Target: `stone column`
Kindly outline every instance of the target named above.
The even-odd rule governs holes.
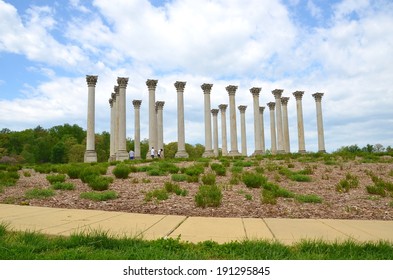
[[[205,83],[201,85],[204,95],[204,113],[205,135],[205,150],[202,156],[205,157],[213,157],[214,155],[212,148],[212,139],[211,118],[211,108],[210,95],[211,89],[213,85]]]
[[[237,134],[236,113],[235,94],[238,87],[233,85],[230,85],[226,87],[226,89],[229,95],[229,101],[230,121],[230,125],[231,145],[231,149],[229,153],[229,155],[234,156],[239,156],[241,155],[238,150],[237,145]]]
[[[305,145],[304,128],[303,118],[302,101],[302,97],[304,93],[304,91],[296,91],[292,93],[296,99],[297,113],[297,118],[298,138],[298,152],[301,153],[306,153]]]
[[[140,108],[142,101],[143,100],[134,100],[132,101],[134,108],[134,125],[135,129],[134,134],[134,149],[135,159],[140,159],[141,157],[140,135]]]
[[[149,148],[147,154],[147,158],[150,157],[150,150],[151,150],[153,146],[156,152],[157,150],[157,122],[155,106],[155,92],[158,81],[159,80],[153,80],[149,79],[145,82],[148,88],[149,94]]]
[[[247,156],[247,153],[246,128],[245,113],[247,106],[241,105],[238,108],[240,112],[241,126],[241,153],[243,156]]]
[[[314,97],[316,104],[317,125],[318,135],[318,152],[326,152],[325,148],[324,137],[323,119],[322,116],[322,108],[321,104],[322,96],[325,94],[323,93],[315,93],[311,95]]]
[[[270,112],[270,122],[271,140],[271,153],[276,155],[277,151],[276,132],[275,127],[276,127],[275,120],[275,104],[274,102],[270,102],[266,104],[269,108]]]
[[[87,122],[87,131],[86,146],[86,150],[84,156],[84,162],[97,162],[97,155],[95,149],[95,89],[98,78],[98,76],[86,75],[86,79],[88,87],[88,99]]]
[[[218,144],[218,114],[219,110],[217,109],[212,109],[211,111],[213,118],[213,141],[214,147],[213,152],[214,150],[214,156],[218,157],[219,153]]]
[[[283,135],[284,145],[284,149],[286,153],[290,153],[290,142],[289,133],[288,114],[287,106],[289,98],[290,97],[282,97],[281,100],[282,108],[283,126]]]
[[[263,115],[265,107],[259,107],[260,121],[260,125],[261,135],[260,133],[261,141],[260,139],[261,144],[261,148],[263,155],[265,152],[265,143],[264,126],[264,117]]]
[[[119,140],[119,145],[116,157],[117,160],[122,161],[129,159],[129,155],[127,151],[126,144],[126,89],[128,82],[128,78],[122,77],[118,77],[117,82],[118,82],[119,90],[118,111],[119,115],[119,126],[118,130]]]
[[[189,156],[185,149],[185,137],[184,116],[184,100],[183,95],[186,82],[182,82],[178,81],[173,85],[176,87],[177,93],[177,107],[178,129],[178,149],[175,155],[176,158],[188,158]]]
[[[272,93],[275,98],[276,115],[277,141],[278,146],[277,153],[283,153],[285,152],[284,148],[283,129],[282,118],[281,101],[281,97],[283,90],[281,89],[276,89],[272,91]]]
[[[165,102],[163,101],[158,101],[156,102],[157,118],[157,151],[164,148],[163,133],[163,109]]]
[[[110,109],[110,155],[108,160],[109,162],[114,161],[116,160],[115,151],[114,135],[115,125],[115,110],[113,106],[114,101],[113,98],[111,98],[109,99]],[[114,95],[112,92],[112,96]]]
[[[261,89],[261,88],[254,87],[250,89],[251,94],[252,93],[253,98],[253,102],[254,122],[254,140],[255,150],[253,154],[253,156],[254,156],[262,154],[261,141],[261,127],[260,123],[259,102],[259,96]]]
[[[221,112],[221,125],[222,143],[222,156],[226,156],[228,154],[227,143],[227,138],[226,119],[226,110],[228,105],[226,104],[221,104],[220,103],[219,108]]]
[[[115,112],[114,114],[115,118],[114,125],[114,137],[115,155],[115,160],[116,160],[119,147],[119,99],[120,101],[119,94],[119,86],[114,86],[114,90],[115,96],[114,101],[115,99],[114,108]]]

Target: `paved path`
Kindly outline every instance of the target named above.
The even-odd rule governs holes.
[[[176,238],[180,236],[181,240],[195,243],[200,241],[211,240],[220,243],[236,241],[259,239],[278,241],[285,244],[292,244],[304,239],[332,241],[342,241],[350,239],[357,241],[372,241],[385,240],[393,242],[393,221],[359,220],[306,219],[238,218],[193,217],[169,215],[156,215],[90,210],[53,208],[0,204],[0,223],[8,224],[10,230],[27,230],[56,235],[69,235],[75,232],[87,232],[97,230],[107,231],[112,235],[119,236],[140,237],[147,240],[162,238]]]

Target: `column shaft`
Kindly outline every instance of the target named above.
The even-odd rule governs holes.
[[[117,81],[119,86],[119,99],[118,103],[119,113],[119,143],[118,152],[116,156],[116,159],[121,161],[126,160],[130,157],[127,151],[126,144],[126,89],[128,82],[128,78],[122,77],[118,77]]]
[[[243,156],[247,156],[247,147],[246,132],[246,128],[245,113],[247,106],[241,105],[238,108],[240,112],[241,126],[241,153]]]
[[[110,162],[115,160],[117,158],[115,158],[114,131],[115,111],[113,105],[113,98],[111,98],[109,99],[110,109],[110,155],[108,161]],[[111,95],[114,96],[114,94]]]
[[[282,116],[281,101],[281,97],[283,90],[281,89],[276,89],[272,91],[272,92],[275,98],[276,118],[277,137],[277,141],[278,147],[277,153],[283,153],[285,152],[284,148],[283,129]]]
[[[119,86],[114,86],[115,98],[114,109],[115,111],[114,116],[115,114],[114,129],[115,129],[114,134],[115,156],[115,160],[116,160],[118,151],[119,149],[119,99],[120,101],[119,94]]]
[[[304,93],[304,91],[296,91],[292,94],[294,95],[296,99],[297,115],[297,119],[298,139],[298,152],[301,153],[305,153],[306,151],[305,146],[304,127],[303,118],[302,101],[302,97]]]
[[[134,149],[135,159],[140,159],[141,157],[140,135],[140,108],[142,101],[143,100],[133,100],[134,110],[134,125],[135,129],[134,134]]]
[[[261,141],[261,150],[264,155],[265,151],[265,142],[264,125],[264,117],[263,115],[265,107],[261,107],[259,108],[260,118],[260,126],[261,134],[260,133]]]
[[[156,102],[157,114],[157,151],[164,148],[163,131],[163,109],[165,102],[163,101],[158,101]]]
[[[95,149],[95,88],[98,76],[86,75],[86,79],[88,86],[88,99],[87,122],[87,132],[86,145],[86,149],[84,157],[84,162],[97,162],[97,155]]]
[[[322,96],[325,94],[321,93],[315,93],[311,96],[313,96],[316,102],[316,110],[317,120],[318,140],[318,152],[326,152],[325,148],[324,137],[323,119],[322,116],[322,108],[321,104]]]
[[[177,107],[178,129],[178,150],[175,155],[176,158],[188,158],[189,156],[185,149],[185,136],[184,115],[184,100],[183,95],[186,82],[181,82],[177,81],[174,85],[175,85],[177,92]]]
[[[157,151],[157,122],[155,106],[155,92],[158,80],[153,80],[149,79],[145,82],[148,87],[149,95],[149,148],[147,154],[147,158],[150,157],[150,150],[154,147],[155,151]]]
[[[259,105],[259,96],[261,89],[262,88],[258,88],[254,87],[250,89],[251,94],[252,93],[253,98],[253,102],[254,122],[254,140],[255,150],[253,154],[254,156],[257,155],[262,154],[261,141],[261,131]]]
[[[284,145],[284,149],[286,153],[290,153],[290,142],[289,133],[288,114],[287,106],[289,98],[290,97],[282,97],[281,100],[282,106],[283,124],[283,133]]]
[[[213,146],[214,156],[216,156],[216,158],[219,154],[218,143],[218,114],[219,110],[217,109],[212,109],[211,111],[213,118]]]
[[[229,155],[234,156],[239,156],[240,154],[237,147],[237,134],[236,113],[235,94],[238,87],[233,85],[230,85],[226,87],[226,89],[229,95],[229,100],[230,120],[230,125],[231,145],[231,149],[229,153]]]
[[[221,104],[220,103],[219,108],[221,112],[221,125],[222,143],[222,155],[225,156],[228,154],[227,143],[227,137],[226,118],[226,110],[228,105],[226,104]]]
[[[204,93],[204,114],[205,136],[205,150],[202,156],[205,157],[213,157],[214,155],[212,148],[212,138],[211,117],[211,108],[210,95],[211,89],[213,85],[204,83],[201,87]]]
[[[275,127],[276,129],[275,118],[275,104],[274,102],[270,102],[266,104],[269,108],[270,112],[270,122],[271,140],[271,153],[276,155],[277,151],[276,132]]]

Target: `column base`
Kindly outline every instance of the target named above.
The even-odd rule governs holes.
[[[84,156],[84,162],[86,163],[93,162],[97,162],[97,154],[95,150],[86,150]]]
[[[124,150],[124,151],[119,150],[116,154],[116,159],[117,161],[121,161],[128,160],[129,159],[129,155],[127,151]]]
[[[222,150],[221,152],[222,156],[227,156],[228,155],[228,151],[226,150]]]
[[[184,150],[180,150],[176,152],[175,157],[176,158],[187,158],[189,157],[188,153]]]
[[[306,150],[299,150],[298,153],[301,154],[306,154]]]
[[[235,151],[230,151],[228,155],[231,156],[242,156],[241,152],[240,154],[238,150],[233,150]]]
[[[326,150],[319,150],[318,153],[326,153]]]
[[[108,160],[108,162],[112,162],[116,161],[116,156],[115,155],[111,155]]]
[[[253,154],[251,155],[253,156],[262,155],[265,153],[261,150],[255,150]]]
[[[277,150],[276,154],[284,154],[287,152],[284,150]]]
[[[205,150],[205,151],[202,156],[202,157],[206,158],[215,157],[215,155],[213,151],[214,150]]]

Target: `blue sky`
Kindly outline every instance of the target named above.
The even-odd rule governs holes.
[[[379,143],[385,146],[393,145],[393,54],[393,3],[388,0],[346,0],[338,1],[310,0],[285,0],[281,1],[241,0],[175,0],[159,1],[136,0],[52,1],[42,0],[22,1],[0,0],[0,128],[22,130],[40,125],[46,128],[64,123],[77,124],[86,128],[87,95],[86,74],[99,75],[96,91],[96,132],[109,131],[110,115],[108,100],[119,75],[131,78],[127,90],[127,137],[134,137],[132,99],[142,99],[141,116],[142,138],[148,138],[147,79],[159,79],[155,100],[164,100],[164,139],[166,143],[177,140],[176,105],[176,92],[173,84],[177,81],[187,81],[184,97],[185,111],[186,143],[204,143],[203,96],[200,84],[212,83],[211,103],[213,108],[229,102],[225,87],[230,84],[239,85],[236,97],[236,105],[247,105],[246,116],[247,144],[248,154],[254,149],[252,96],[248,89],[252,87],[262,87],[259,105],[264,106],[273,99],[272,90],[281,87],[289,98],[288,109],[292,152],[297,150],[296,104],[292,92],[304,89],[303,108],[307,151],[317,151],[317,138],[315,104],[311,94],[318,92],[325,92],[322,102],[326,149],[331,152],[342,146],[356,144],[360,146]],[[265,110],[266,148],[270,147],[269,113]],[[238,132],[240,132],[240,117],[237,111]]]

